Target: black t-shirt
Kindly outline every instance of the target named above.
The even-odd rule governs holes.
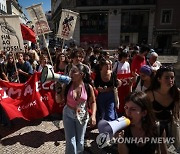
[[[117,87],[117,83],[118,85],[117,81],[117,77],[115,73],[112,73],[111,76],[110,81],[106,82],[102,81],[102,79],[99,71],[96,75],[94,82],[94,86],[97,88],[100,87],[106,87],[104,86],[108,87],[106,88],[114,86]]]
[[[151,141],[147,141],[143,146],[139,146],[134,142],[132,140],[132,143],[128,142],[130,143],[127,142],[126,144],[127,148],[128,146],[129,154],[155,154],[155,149],[156,151],[157,145],[155,143],[151,143]],[[133,137],[130,127],[127,127],[125,130],[124,134],[124,138],[126,139],[130,138],[134,138]],[[135,137],[134,140],[135,142]]]

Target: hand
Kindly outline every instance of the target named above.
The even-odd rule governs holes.
[[[96,124],[96,118],[93,114],[91,117],[91,125],[90,123],[91,127],[94,127]]]
[[[60,108],[61,107],[65,105],[65,101],[64,97],[63,97],[59,94],[55,93],[55,100],[58,105],[59,103]]]
[[[99,87],[96,89],[100,92],[103,92],[105,90],[101,87]]]
[[[137,73],[137,75],[131,78],[131,83],[135,83],[137,80],[138,75],[139,76]]]
[[[60,94],[62,90],[62,84],[58,82],[55,84],[55,91],[58,93],[56,94]]]
[[[117,79],[118,83],[118,87],[122,86],[122,81],[119,79]]]
[[[24,72],[20,69],[17,69],[18,73],[22,74]]]

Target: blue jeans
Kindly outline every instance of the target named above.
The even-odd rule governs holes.
[[[97,101],[96,99],[97,103],[98,111],[97,110],[98,114],[97,112],[98,118],[97,116],[98,121],[102,119],[104,119],[108,121],[112,121],[118,118],[116,111],[115,104],[114,96],[114,92],[113,91],[109,92],[99,93],[97,97]]]
[[[66,105],[63,110],[63,121],[65,133],[66,146],[66,150],[65,154],[76,154],[83,153],[84,149],[84,140],[87,124],[87,122],[83,125],[80,124],[76,117],[76,111],[70,108]]]

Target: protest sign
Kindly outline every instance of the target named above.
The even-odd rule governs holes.
[[[21,31],[19,16],[15,15],[0,15],[0,49],[6,52],[10,52],[11,51],[16,52],[24,49],[22,36]]]
[[[27,11],[31,19],[33,24],[35,27],[35,31],[38,36],[43,34],[50,33],[51,31],[48,24],[46,17],[42,8],[42,5],[40,4],[36,4],[38,5],[34,5],[26,8]]]
[[[61,18],[59,25],[59,27],[57,37],[62,38],[60,39],[68,40],[72,39],[76,23],[77,17],[80,14],[75,12],[74,12],[70,10],[62,9]]]

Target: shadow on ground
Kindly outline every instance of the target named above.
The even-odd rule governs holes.
[[[56,120],[62,120],[62,115],[57,114],[51,115],[50,115],[41,119],[33,120],[34,121],[29,121],[19,118],[14,119],[7,123],[9,124],[6,126],[0,125],[0,135],[1,137],[5,137],[8,136],[8,135],[13,133],[24,127],[31,126],[37,126],[41,124],[43,120],[44,121],[52,121],[54,125],[58,128],[59,128],[57,124]]]
[[[58,141],[63,141],[65,140],[64,135],[64,130],[60,129],[61,130],[57,130],[52,132],[48,134],[44,132],[38,131],[33,131],[15,136],[3,139],[2,141],[1,139],[1,144],[5,146],[7,146],[15,144],[18,142],[22,145],[24,145],[30,147],[37,148],[44,144],[45,142],[54,141],[56,146],[58,146]]]

